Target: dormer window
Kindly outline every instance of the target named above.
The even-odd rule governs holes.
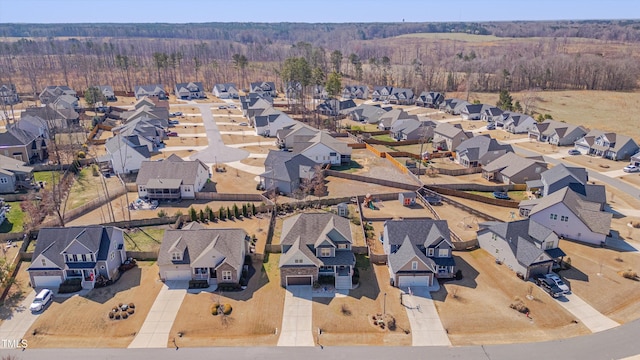
[[[321,248],[320,251],[320,256],[323,257],[330,257],[331,255],[331,249],[329,248]]]
[[[412,261],[411,265],[411,269],[414,270],[418,270],[418,262],[416,261]]]
[[[177,251],[172,253],[172,260],[175,261],[181,261],[182,259],[182,253]]]
[[[431,257],[434,256],[434,249],[432,248],[428,248],[427,251],[427,256]]]

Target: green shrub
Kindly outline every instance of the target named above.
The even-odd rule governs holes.
[[[158,218],[163,218],[167,216],[167,214],[165,210],[159,210],[157,214]]]
[[[73,279],[68,279],[63,282],[60,286],[58,290],[59,293],[71,293],[76,292],[82,290],[82,286],[81,283],[82,279],[78,278],[71,278]]]
[[[351,220],[352,223],[358,226],[361,225],[360,219],[356,217],[353,217]]]
[[[225,315],[229,315],[231,313],[232,309],[231,305],[227,303],[225,303],[222,307],[222,313]]]
[[[192,207],[190,207],[189,210],[189,214],[191,221],[195,222],[196,221],[198,220],[198,215],[196,209]]]
[[[205,222],[207,220],[205,214],[205,212],[201,209],[200,208],[199,215],[199,219],[201,222]]]
[[[179,210],[175,212],[174,215],[177,218],[179,218],[183,216],[183,215],[182,211]]]

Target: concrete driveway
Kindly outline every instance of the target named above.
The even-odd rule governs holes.
[[[557,299],[559,304],[572,314],[588,328],[594,333],[610,329],[619,326],[620,324],[602,314],[576,295],[572,293],[573,294],[566,295]]]
[[[188,281],[167,281],[163,286],[156,298],[140,330],[128,347],[131,348],[166,348],[169,337],[169,333],[187,291],[188,285]]]
[[[277,346],[315,346],[312,328],[312,290],[311,286],[289,286],[286,293],[280,334]]]
[[[29,309],[29,307],[36,295],[36,292],[32,290],[20,304],[20,305],[13,309],[11,317],[4,320],[0,327],[0,339],[15,340],[19,340],[23,338],[25,334],[38,317],[40,313],[32,313]],[[46,311],[50,304],[48,304],[44,311]],[[0,347],[2,347],[1,342]]]
[[[197,106],[201,111],[203,123],[209,143],[207,147],[197,153],[190,156],[190,160],[202,160],[205,164],[224,163],[241,160],[250,155],[248,151],[241,149],[236,149],[226,146],[222,140],[220,132],[215,122],[211,111],[210,104],[198,104]]]
[[[451,343],[438,315],[437,311],[429,292],[428,288],[416,287],[411,288],[412,295],[405,293],[402,297],[411,327],[412,337],[412,346],[451,346]]]

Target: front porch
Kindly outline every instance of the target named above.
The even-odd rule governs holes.
[[[318,273],[319,277],[334,277],[334,282],[335,288],[339,290],[344,289],[352,289],[353,285],[352,283],[353,269],[351,266],[340,265],[336,266],[321,266]]]
[[[65,271],[65,279],[81,279],[81,283],[82,289],[93,289],[95,285],[96,274],[95,269],[71,269]]]
[[[194,280],[207,281],[209,286],[217,286],[218,282],[216,270],[213,268],[194,268],[192,278]]]

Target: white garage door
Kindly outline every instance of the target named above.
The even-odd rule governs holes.
[[[33,281],[34,279],[34,287],[48,287],[55,288],[59,287],[62,280],[60,276],[34,276]]]
[[[165,271],[165,280],[169,281],[174,280],[191,280],[191,270],[172,270],[170,271]]]
[[[412,276],[406,275],[408,276],[399,276],[398,287],[401,287],[399,288],[414,286],[429,286],[429,276]]]

